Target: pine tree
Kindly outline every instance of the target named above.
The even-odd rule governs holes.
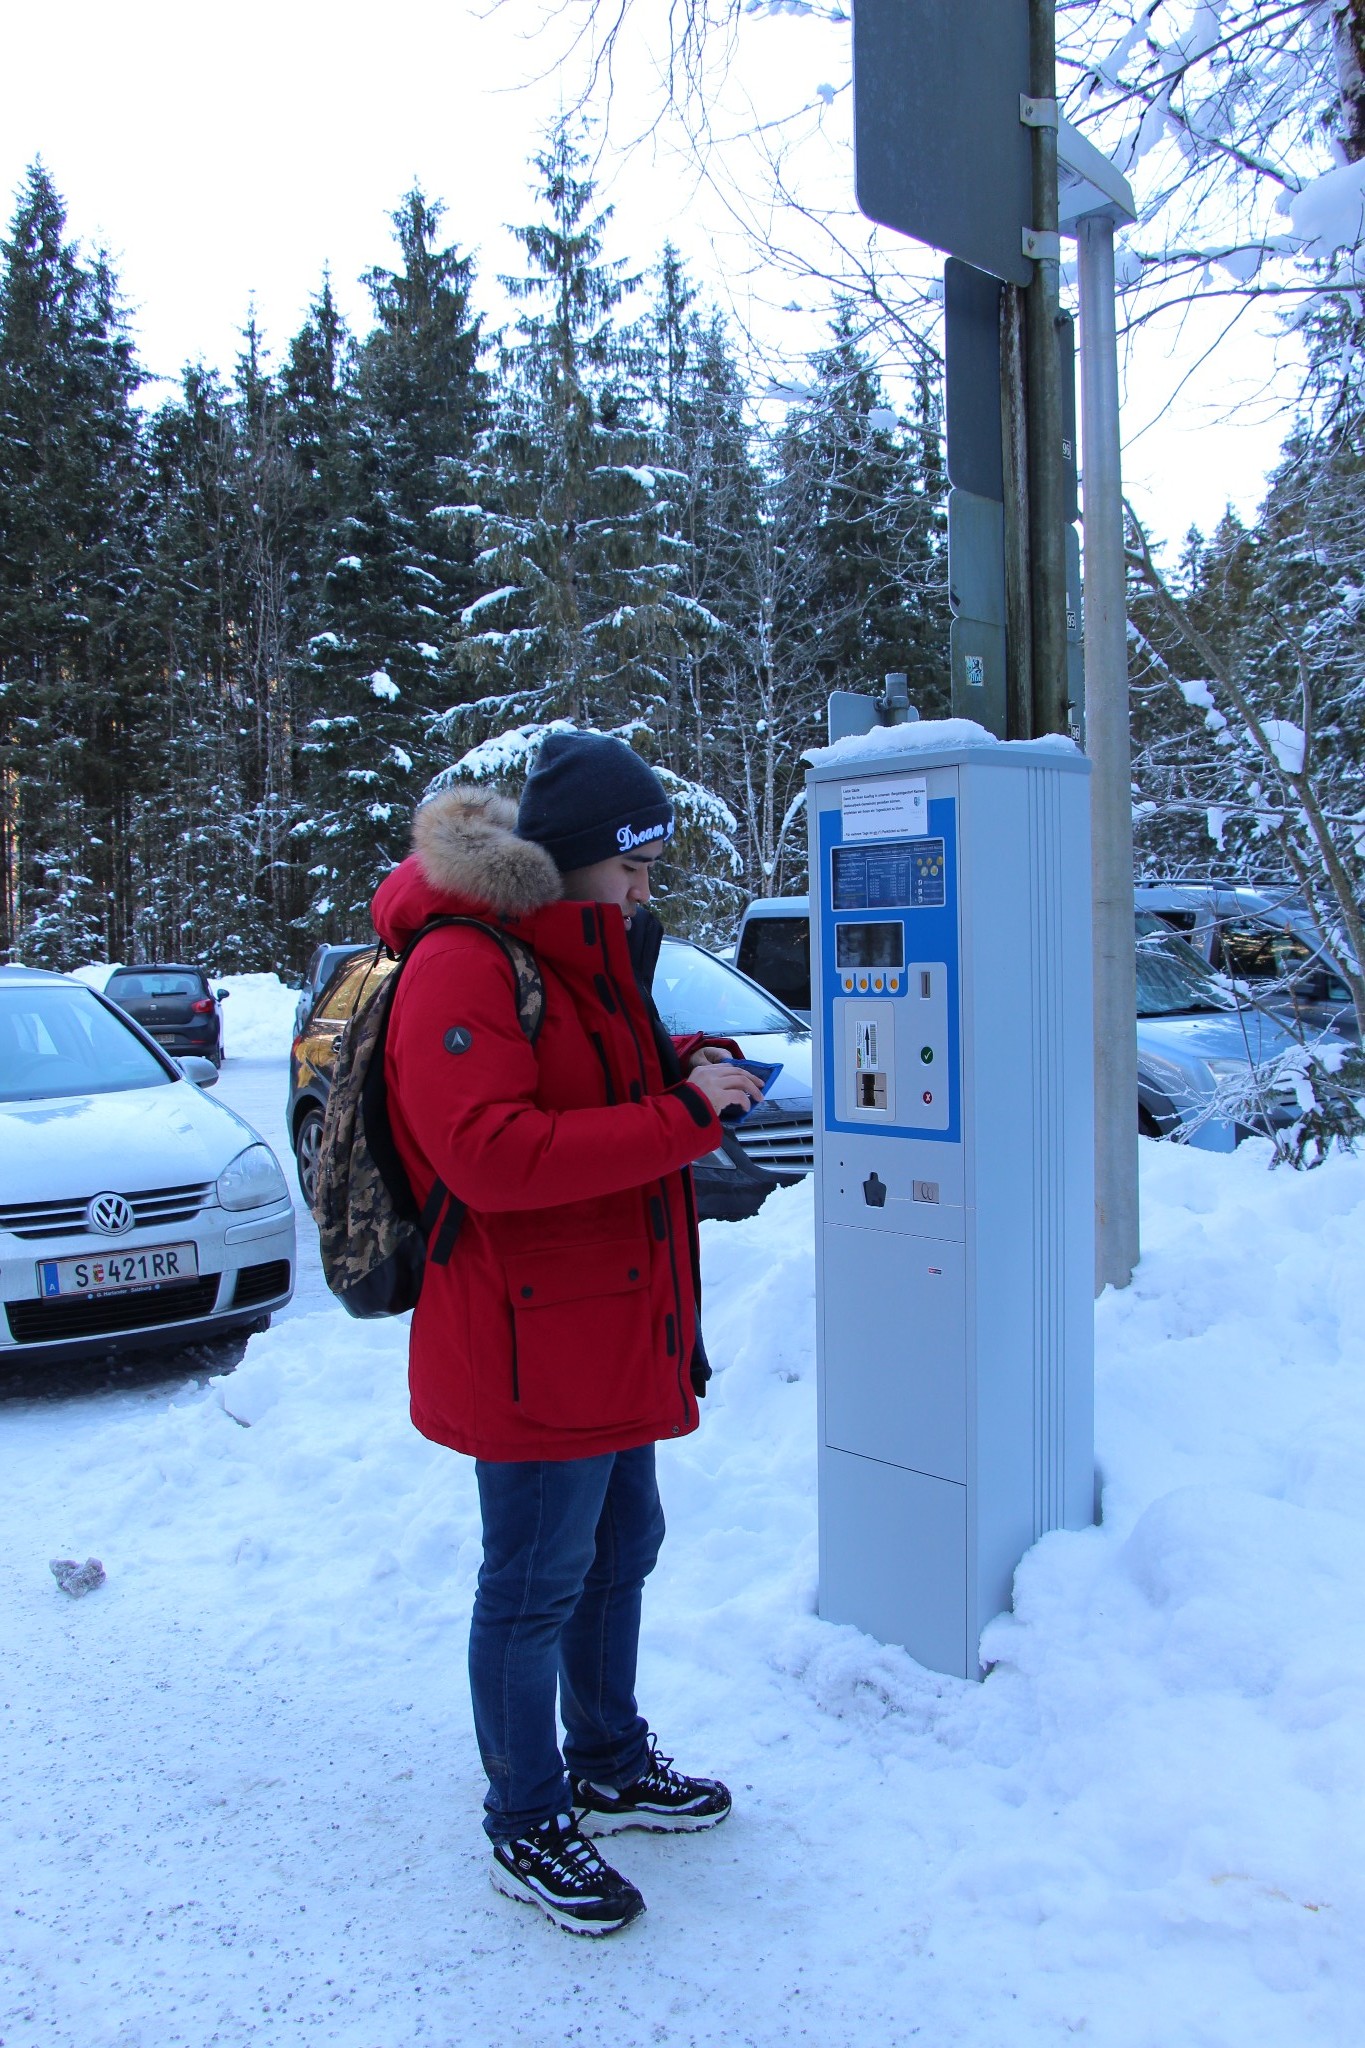
[[[132,913],[125,858],[132,793],[141,760],[138,592],[143,560],[138,424],[131,400],[140,380],[112,272],[102,257],[87,265],[67,238],[64,207],[44,167],[36,163],[27,174],[5,244],[0,279],[0,861],[4,951],[63,966],[121,950]]]
[[[414,189],[393,216],[403,267],[372,272],[368,280],[379,324],[359,352],[354,403],[346,402],[347,451],[300,670],[312,704],[304,743],[308,772],[309,929],[342,938],[367,927],[369,901],[378,879],[406,850],[411,811],[438,759],[430,734],[431,718],[447,706],[453,689],[447,651],[460,613],[479,589],[467,526],[442,509],[467,500],[469,463],[486,405],[479,321],[471,309],[472,264],[453,249],[436,246],[442,210]],[[320,323],[312,354],[325,344]]]
[[[682,592],[681,547],[669,531],[668,503],[673,480],[653,462],[641,338],[621,326],[617,314],[639,281],[603,252],[611,208],[594,211],[594,188],[583,155],[562,123],[536,161],[545,217],[515,231],[528,257],[528,271],[503,283],[528,308],[504,357],[504,390],[477,481],[482,568],[492,588],[465,611],[464,661],[484,697],[484,718],[569,716],[575,723],[618,727],[634,719],[649,723],[670,692],[668,664],[697,638],[698,624]]]

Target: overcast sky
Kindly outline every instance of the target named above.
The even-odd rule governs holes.
[[[447,236],[477,253],[483,304],[500,317],[495,273],[519,266],[506,224],[530,218],[527,162],[546,126],[578,88],[565,25],[529,0],[470,6],[466,0],[231,0],[50,0],[8,13],[0,149],[0,193],[13,194],[31,160],[41,155],[68,205],[71,229],[86,247],[105,245],[123,284],[145,366],[166,377],[193,359],[230,367],[249,304],[277,353],[297,328],[325,267],[351,321],[363,329],[369,308],[360,273],[390,255],[387,214],[414,179],[446,204]],[[759,271],[733,206],[702,179],[676,131],[660,123],[651,47],[662,48],[663,0],[638,0],[616,82],[611,141],[600,162],[604,193],[617,207],[618,252],[647,267],[669,236],[683,249],[704,292],[728,305],[761,341],[770,374],[799,373],[803,352],[820,340],[816,289]],[[1209,528],[1229,499],[1250,513],[1281,431],[1255,399],[1268,356],[1252,335],[1210,378],[1193,369],[1214,331],[1198,318],[1185,331],[1151,339],[1129,369],[1127,480],[1162,532],[1176,539],[1194,520]],[[815,108],[830,138],[846,132],[847,93],[824,115],[818,88],[848,79],[847,31],[789,17],[746,21],[713,103],[716,163],[729,164],[757,216],[766,199],[759,160],[733,137],[802,107]],[[851,161],[823,144],[812,114],[799,165],[816,202],[837,199]],[[1169,396],[1188,368],[1190,381],[1172,406]]]

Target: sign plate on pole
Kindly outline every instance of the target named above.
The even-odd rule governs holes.
[[[1028,0],[853,0],[856,199],[863,214],[1010,282],[1027,286],[1035,266],[1023,252],[1023,231],[1033,226],[1030,133],[1020,120],[1020,100],[1030,87]]]

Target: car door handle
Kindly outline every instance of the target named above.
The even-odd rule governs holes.
[[[342,1034],[338,1033],[331,1039],[330,1048],[333,1054],[339,1054],[342,1046]]]

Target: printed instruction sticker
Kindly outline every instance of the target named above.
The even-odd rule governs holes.
[[[875,839],[890,836],[924,836],[928,830],[926,778],[901,776],[841,786],[841,797],[844,840]]]

